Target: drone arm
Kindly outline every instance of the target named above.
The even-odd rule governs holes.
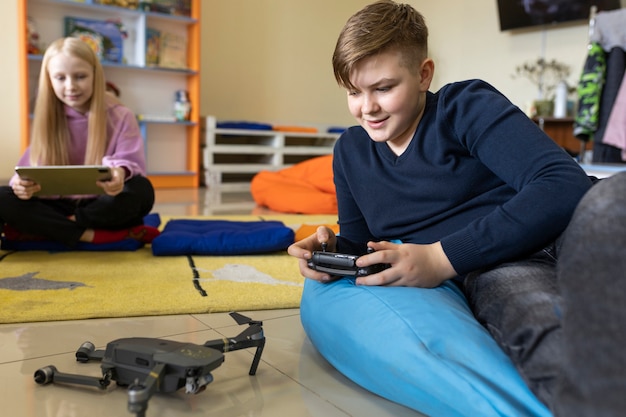
[[[253,347],[257,348],[250,368],[249,375],[255,375],[261,358],[265,343],[265,338],[262,326],[262,321],[257,321],[236,312],[231,312],[230,315],[239,325],[248,324],[248,328],[234,338],[226,338],[218,340],[207,341],[203,346],[218,350],[224,353],[230,351],[238,350]]]
[[[145,416],[145,412],[147,408],[149,400],[155,392],[156,393],[159,388],[160,381],[164,373],[166,365],[162,363],[155,366],[143,382],[143,383],[136,382],[128,388],[128,393],[129,397],[128,402],[128,408],[129,412],[134,413],[138,416]]]
[[[203,346],[210,348],[223,352],[223,353],[231,351],[246,348],[250,346],[242,347],[236,340],[224,338],[225,339],[218,339],[205,342]]]
[[[244,349],[252,347],[258,347],[262,343],[264,343],[264,338],[260,339],[254,340],[249,339],[239,340],[235,338],[228,339],[224,338],[226,339],[213,340],[205,342],[204,345],[206,347],[218,350],[224,353],[227,352]]]
[[[97,387],[97,388],[104,389],[109,385],[110,379],[106,376],[102,378],[93,377],[81,375],[63,373],[58,371],[54,366],[51,365],[40,369],[35,372],[34,377],[36,383],[43,385],[50,383],[62,383],[82,385]]]
[[[242,339],[236,338],[207,341],[204,346],[218,350],[222,352],[226,352],[244,349],[253,347],[257,347],[249,373],[249,375],[255,375],[265,344],[265,338],[260,331],[261,337],[259,338],[246,338]]]

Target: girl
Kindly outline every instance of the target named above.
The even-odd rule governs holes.
[[[143,225],[143,217],[149,213],[154,203],[154,189],[145,175],[145,159],[142,138],[134,114],[113,97],[106,93],[104,71],[94,51],[84,41],[69,37],[56,40],[46,49],[42,64],[32,126],[31,144],[17,164],[23,166],[50,165],[105,165],[111,168],[111,180],[96,183],[105,191],[101,196],[70,196],[38,197],[34,194],[42,188],[39,184],[13,175],[8,186],[0,187],[0,225],[4,225],[5,236],[12,239],[21,238],[31,235],[64,243],[71,247],[78,242],[107,243],[129,238],[150,242],[158,233],[157,229]]]

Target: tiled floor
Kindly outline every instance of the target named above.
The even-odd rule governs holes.
[[[184,393],[184,388],[172,394],[157,394],[150,400],[146,417],[196,416],[245,417],[335,417],[356,416],[360,417],[415,416],[419,414],[371,394],[357,386],[337,372],[319,355],[306,337],[300,324],[299,310],[241,312],[263,323],[267,342],[256,376],[248,376],[253,349],[226,353],[224,363],[213,372],[214,380],[205,391],[195,395]],[[235,336],[242,330],[226,313],[191,315],[0,325],[0,412],[2,416],[19,417],[120,417],[133,415],[127,409],[127,389],[112,384],[104,391],[93,388],[57,384],[42,386],[34,382],[33,375],[36,369],[53,364],[59,371],[101,377],[99,363],[82,364],[75,361],[75,351],[86,340],[101,348],[114,339],[129,337],[156,337],[201,344],[209,340]],[[168,215],[207,215],[252,213],[254,206],[248,193],[214,196],[202,190],[158,190],[155,211]]]

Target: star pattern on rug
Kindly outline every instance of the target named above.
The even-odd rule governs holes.
[[[68,289],[73,290],[79,287],[88,287],[84,283],[71,281],[56,281],[38,278],[34,277],[40,272],[30,272],[23,275],[15,277],[9,277],[0,279],[0,289],[4,289],[18,291],[41,290],[53,290]]]
[[[256,269],[252,266],[243,264],[227,264],[220,268],[212,271],[200,270],[198,271],[210,272],[214,278],[202,279],[202,281],[208,282],[210,281],[217,280],[246,283],[255,283],[271,285],[303,286],[303,283],[290,282],[276,279],[269,275]]]

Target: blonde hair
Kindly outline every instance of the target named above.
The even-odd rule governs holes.
[[[108,144],[107,129],[107,104],[105,90],[105,79],[103,69],[98,58],[89,45],[77,38],[68,37],[55,40],[47,49],[43,57],[39,79],[37,99],[35,104],[30,147],[30,161],[32,165],[68,165],[70,161],[68,152],[69,142],[69,131],[66,119],[64,103],[57,98],[53,89],[48,68],[50,59],[59,54],[66,54],[82,59],[93,67],[93,92],[90,101],[88,120],[88,140],[85,153],[84,164],[101,164]]]
[[[355,64],[364,58],[395,48],[402,54],[403,59],[402,64],[412,71],[418,71],[420,63],[428,56],[428,30],[423,16],[408,4],[399,4],[389,0],[383,0],[366,6],[348,19],[338,38],[332,59],[334,74],[339,85],[347,89],[355,89],[350,80],[350,76]]]

